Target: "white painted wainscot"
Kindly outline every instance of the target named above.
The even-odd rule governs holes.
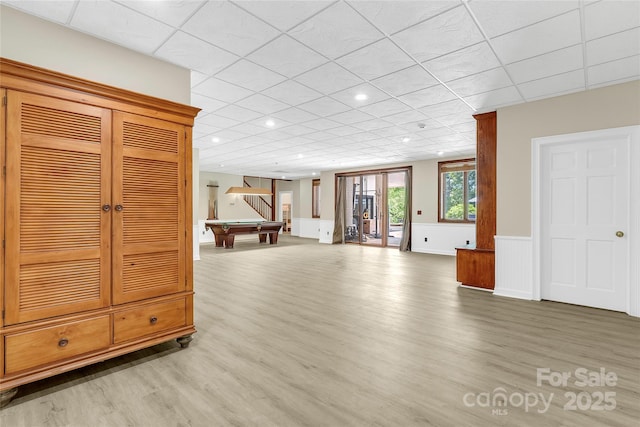
[[[426,223],[412,223],[412,232],[411,251],[414,252],[456,256],[455,248],[465,246],[468,242],[474,242],[476,233],[475,224]]]
[[[495,236],[495,282],[494,295],[516,298],[531,300],[540,299],[535,296],[533,283],[532,242],[531,237],[504,236]]]

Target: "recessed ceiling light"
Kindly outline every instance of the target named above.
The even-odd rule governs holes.
[[[265,125],[268,127],[273,127],[275,126],[275,122],[273,120],[269,119],[265,122]]]
[[[300,159],[304,157],[305,156],[301,153],[300,153],[296,156]]]
[[[312,176],[316,176],[317,175],[316,172],[312,172]]]
[[[220,139],[218,137],[214,137],[210,140],[214,143],[216,143],[220,142]]]
[[[359,101],[363,101],[368,99],[368,96],[364,93],[359,93],[355,95],[355,99]]]
[[[438,154],[436,155],[440,156],[444,155],[444,152],[442,151],[440,151],[436,153]]]
[[[286,176],[282,176],[281,179],[286,179]]]
[[[219,167],[224,167],[224,164],[219,164]]]
[[[410,141],[410,138],[408,137],[404,137],[402,140],[402,142],[406,142],[405,143]]]

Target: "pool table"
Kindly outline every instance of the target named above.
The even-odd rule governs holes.
[[[205,225],[206,229],[210,229],[214,234],[216,247],[225,247],[227,250],[233,248],[234,244],[235,236],[239,234],[258,234],[260,243],[265,243],[268,235],[270,244],[277,244],[278,234],[284,224],[283,222],[267,221],[234,221],[212,220],[206,220]]]

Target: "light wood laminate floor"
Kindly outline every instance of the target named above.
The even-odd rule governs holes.
[[[556,303],[514,300],[456,286],[454,258],[351,245],[326,245],[284,236],[276,247],[240,240],[233,251],[202,245],[200,261],[195,262],[195,320],[198,331],[188,349],[180,350],[174,341],[22,387],[13,402],[0,412],[0,426],[375,426],[636,426],[640,417],[640,321],[625,314]],[[582,387],[576,385],[576,370],[583,368],[589,373],[603,369],[618,376],[614,384]],[[572,373],[565,386],[537,385],[537,368]],[[577,397],[576,410],[570,410],[572,392]]]

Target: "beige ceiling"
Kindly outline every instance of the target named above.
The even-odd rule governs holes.
[[[474,153],[475,125],[472,114],[505,106],[613,84],[640,78],[640,1],[586,0],[529,1],[458,0],[454,1],[127,1],[2,1],[4,4],[192,70],[192,104],[201,108],[194,131],[194,146],[199,148],[201,170],[258,176],[295,178],[309,177],[324,170],[343,169]],[[356,94],[366,94],[367,100],[355,100]]]

